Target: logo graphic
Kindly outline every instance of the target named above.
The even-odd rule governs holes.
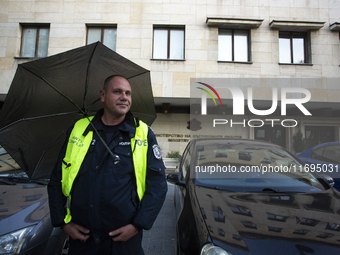
[[[207,104],[206,95],[207,94],[202,94],[201,103],[202,115],[206,115]],[[215,93],[215,94],[219,100],[221,106],[223,105],[220,97],[216,90],[211,86],[205,83],[200,82],[196,82],[198,83],[205,86]],[[197,87],[197,88],[202,90],[208,94],[213,100],[215,104],[216,107],[217,105],[216,101],[213,95],[207,90],[203,88],[199,87]]]
[[[255,108],[253,102],[253,88],[248,86],[247,91],[247,105],[245,103],[245,96],[241,88],[237,87],[224,87],[229,90],[232,96],[233,102],[233,115],[245,115],[245,106],[248,106],[249,111],[255,115],[262,116],[269,115],[275,112],[278,106],[278,102],[280,102],[278,98],[278,92],[279,92],[277,88],[272,88],[272,105],[270,109],[263,110],[263,109],[260,110]],[[281,115],[284,116],[287,114],[287,105],[295,105],[305,116],[312,115],[303,105],[303,104],[308,102],[311,98],[311,94],[309,90],[302,88],[294,88],[288,87],[286,88],[281,88],[280,92],[281,96]],[[201,114],[206,116],[207,112],[207,100],[206,95],[207,94],[203,93],[201,99]],[[197,82],[207,87],[215,93],[219,100],[222,107],[222,102],[220,96],[213,87],[205,83]],[[289,98],[288,94],[292,94],[293,93],[298,93],[303,94],[306,96],[302,98]],[[198,87],[197,88],[202,90],[209,94],[213,100],[216,107],[217,105],[216,101],[213,96],[208,90]]]

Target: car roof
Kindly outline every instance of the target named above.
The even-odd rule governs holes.
[[[221,137],[223,138],[215,137],[209,137],[205,138],[195,138],[191,139],[191,142],[195,142],[214,141],[219,141],[223,142],[227,141],[234,142],[240,142],[252,144],[258,144],[269,145],[282,148],[282,146],[266,141],[260,140],[251,139],[235,138],[231,138]]]
[[[313,151],[319,148],[327,146],[336,145],[340,145],[340,141],[336,141],[334,142],[330,142],[319,144],[311,148],[312,150],[313,148]]]

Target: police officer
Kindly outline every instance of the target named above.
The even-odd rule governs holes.
[[[103,89],[99,92],[103,107],[91,120],[93,127],[87,118],[81,119],[72,127],[68,131],[67,137],[51,176],[48,188],[51,218],[53,226],[63,228],[70,236],[69,254],[100,254],[139,255],[144,254],[141,244],[142,240],[142,230],[151,228],[163,204],[167,190],[163,163],[159,147],[153,132],[145,123],[134,118],[130,111],[131,103],[131,87],[127,79],[121,76],[110,76],[105,80]],[[103,138],[109,148],[106,148],[98,135]],[[93,126],[98,130],[98,134],[94,130]]]

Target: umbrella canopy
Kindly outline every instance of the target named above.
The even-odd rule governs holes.
[[[132,90],[132,103],[131,110],[134,115],[150,125],[155,120],[156,116],[149,71],[114,52],[99,42],[48,57],[18,65],[17,70],[0,114],[0,143],[16,161],[31,179],[44,179],[49,177],[57,158],[60,149],[65,138],[65,131],[77,120],[82,117],[94,115],[96,111],[102,107],[99,92],[106,78],[112,75],[121,75],[129,80]]]

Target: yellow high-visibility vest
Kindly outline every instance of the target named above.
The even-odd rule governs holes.
[[[68,198],[67,207],[67,213],[64,220],[65,224],[69,223],[72,217],[70,212],[71,194],[73,183],[78,173],[93,139],[93,131],[88,132],[87,136],[83,136],[84,132],[93,118],[93,116],[89,118],[83,118],[76,122],[70,135],[65,155],[62,166],[62,193]],[[142,199],[145,191],[146,182],[147,160],[148,143],[147,139],[148,131],[148,126],[143,122],[139,120],[139,125],[136,129],[135,137],[131,138],[131,146],[133,154],[133,162],[136,179],[137,193],[140,200]]]

